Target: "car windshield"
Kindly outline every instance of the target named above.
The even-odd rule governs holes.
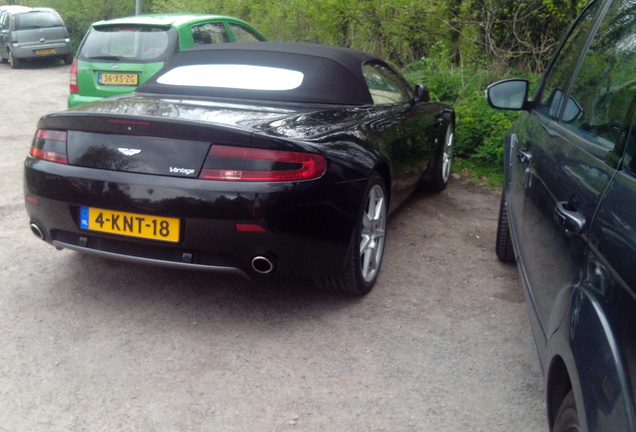
[[[79,54],[79,58],[86,61],[133,62],[157,62],[166,60],[173,53],[176,40],[176,31],[165,27],[128,25],[117,25],[119,26],[99,27],[93,28],[87,36]]]
[[[211,87],[235,89],[280,91],[296,89],[302,84],[304,76],[302,72],[287,69],[249,65],[229,64],[209,64],[207,65],[191,65],[178,67],[169,71],[156,80],[160,84],[179,86]]]
[[[47,28],[63,26],[62,20],[56,14],[44,11],[35,11],[16,15],[16,30],[21,30],[37,28]]]

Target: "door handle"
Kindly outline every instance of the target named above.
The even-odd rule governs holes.
[[[561,226],[566,230],[572,233],[577,234],[581,233],[585,225],[585,218],[578,211],[571,209],[568,202],[558,202],[554,211],[554,218],[557,224]]]
[[[518,158],[521,163],[526,164],[530,163],[532,159],[532,153],[526,148],[518,150],[517,155]]]

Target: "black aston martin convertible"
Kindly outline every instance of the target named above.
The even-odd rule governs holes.
[[[411,87],[402,76],[380,59],[359,51],[320,45],[276,43],[225,44],[180,53],[133,94],[102,100],[41,118],[25,166],[25,203],[33,233],[56,247],[117,259],[180,268],[232,272],[247,276],[260,274],[311,277],[322,288],[360,295],[368,293],[376,282],[382,261],[388,215],[417,187],[441,191],[449,181],[454,129],[454,110],[446,104],[432,102],[424,86]]]

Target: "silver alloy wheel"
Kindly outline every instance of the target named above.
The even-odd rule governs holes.
[[[452,161],[454,132],[452,123],[448,128],[446,134],[445,141],[443,149],[442,161],[442,178],[444,183],[448,182],[450,176]]]
[[[376,276],[379,270],[383,254],[387,214],[386,202],[383,190],[381,186],[376,184],[370,190],[362,220],[362,224],[360,244],[361,275],[365,282],[371,282]]]
[[[8,61],[12,69],[17,69],[20,65],[20,60],[15,58],[11,50],[9,50],[9,57]]]

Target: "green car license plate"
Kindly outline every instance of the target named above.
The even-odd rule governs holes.
[[[98,73],[98,83],[101,85],[108,85],[131,86],[138,86],[139,78],[138,74],[132,73]]]

